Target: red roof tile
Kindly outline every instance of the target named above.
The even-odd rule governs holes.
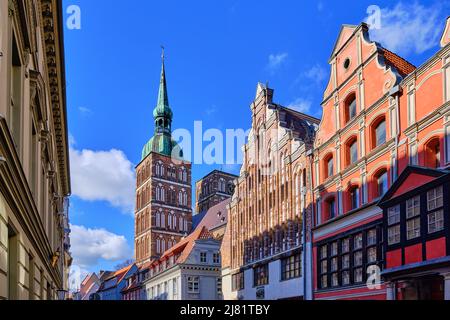
[[[416,70],[416,67],[409,62],[403,58],[392,52],[382,47],[383,55],[387,64],[392,66],[399,72],[402,77],[404,77],[409,74]]]

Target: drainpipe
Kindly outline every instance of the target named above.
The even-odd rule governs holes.
[[[304,250],[305,254],[304,253],[305,258],[303,262],[304,268],[304,296],[313,301],[312,289],[313,291],[312,261],[313,263],[312,244],[312,231],[306,229],[306,221],[305,217],[306,209],[305,205],[303,217],[303,242],[305,246]],[[310,191],[311,220],[311,224],[314,224],[315,212],[315,204],[314,194],[313,190],[314,190],[313,160],[314,156],[312,147],[306,154],[308,158],[309,166],[310,188],[309,193]],[[310,263],[306,263],[306,232],[309,232],[309,236],[311,243],[308,244],[307,248],[310,253]],[[309,281],[307,282],[306,274],[308,274]],[[309,291],[307,283],[309,282],[310,286]],[[306,201],[304,201],[304,202],[306,206]]]

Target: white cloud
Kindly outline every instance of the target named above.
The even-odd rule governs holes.
[[[134,207],[135,189],[134,191],[135,179],[133,165],[122,151],[113,149],[108,151],[77,150],[71,146],[70,151],[71,173],[73,195],[87,201],[108,201],[112,206],[120,208],[127,213],[132,213]]]
[[[412,53],[419,54],[437,45],[441,32],[440,23],[444,20],[442,6],[438,4],[428,7],[418,4],[417,2],[405,4],[401,2],[391,8],[385,8],[381,9],[381,13],[380,28],[374,28],[370,31],[371,39],[380,43],[388,49],[399,54],[406,55]]]
[[[114,234],[104,229],[90,229],[83,226],[71,225],[71,250],[74,260],[73,264],[82,270],[88,269],[94,267],[102,260],[113,262],[121,261],[130,258],[132,255],[132,251],[129,246],[125,237],[121,235]]]
[[[309,113],[311,110],[312,102],[309,100],[302,98],[297,98],[286,107],[295,110],[299,112],[305,113]]]
[[[288,53],[279,53],[277,54],[270,54],[269,57],[269,61],[267,67],[268,70],[272,72],[274,72],[285,62],[288,57]]]
[[[86,107],[79,107],[78,109],[82,114],[86,114],[87,115],[92,113],[92,110]]]
[[[320,64],[316,64],[304,73],[304,76],[308,79],[312,80],[318,84],[320,84],[327,78],[328,74],[327,70],[322,66]]]

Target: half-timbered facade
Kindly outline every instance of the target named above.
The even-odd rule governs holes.
[[[441,169],[431,169],[422,167],[410,166],[405,169],[399,178],[380,202],[380,207],[384,210],[382,228],[384,241],[385,265],[382,275],[387,284],[387,299],[392,300],[437,300],[450,299],[450,197],[446,196],[450,194],[450,171]]]

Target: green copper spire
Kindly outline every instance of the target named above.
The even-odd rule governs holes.
[[[170,131],[170,127],[172,120],[173,114],[169,104],[165,71],[165,62],[164,47],[162,47],[162,65],[159,90],[157,105],[154,110],[153,115],[158,124],[158,118],[164,120],[163,123],[164,124],[166,120],[168,125],[167,127]]]
[[[165,64],[164,47],[162,47],[162,66],[159,89],[157,104],[153,112],[155,128],[154,135],[147,143],[144,147],[142,153],[142,161],[152,152],[157,153],[171,157],[182,158],[183,154],[181,149],[176,142],[172,140],[171,129],[173,114],[169,104],[165,71]]]

